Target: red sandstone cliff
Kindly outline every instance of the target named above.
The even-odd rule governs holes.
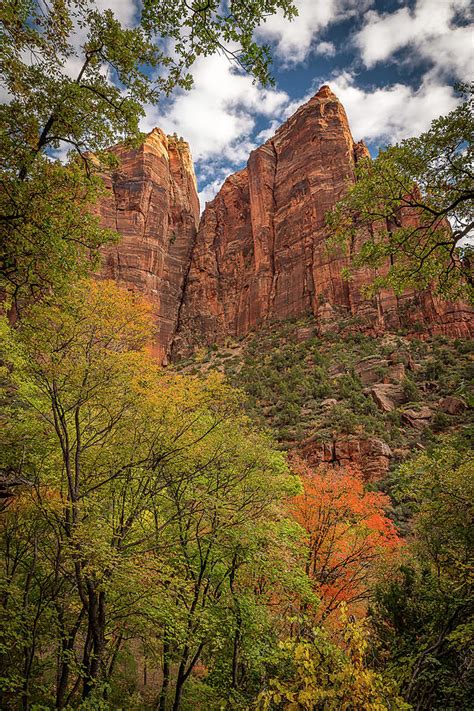
[[[461,305],[441,302],[429,293],[408,293],[400,298],[387,289],[370,301],[363,297],[362,289],[374,275],[362,270],[349,283],[340,276],[347,260],[340,254],[329,253],[326,246],[325,216],[355,178],[354,167],[359,157],[368,154],[364,143],[354,143],[344,109],[329,87],[325,86],[281,126],[274,136],[250,155],[246,168],[228,178],[214,200],[207,205],[201,220],[188,278],[184,302],[180,313],[179,334],[174,346],[177,353],[182,352],[200,342],[209,344],[229,335],[243,335],[269,319],[283,319],[309,313],[314,314],[321,329],[332,328],[342,316],[356,316],[362,327],[376,334],[411,323],[418,323],[424,333],[445,333],[455,336],[466,336],[470,334],[469,320]]]
[[[199,219],[199,207],[193,165],[187,143],[168,137],[159,129],[153,129],[140,148],[134,149],[118,146],[111,149],[118,157],[120,161],[117,171],[104,179],[110,196],[102,201],[100,208],[103,224],[119,232],[121,238],[119,242],[104,249],[102,276],[115,279],[124,286],[144,293],[152,304],[157,325],[156,354],[161,361],[166,360],[175,331]]]

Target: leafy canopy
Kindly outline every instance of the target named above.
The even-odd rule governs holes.
[[[276,676],[270,679],[266,688],[259,695],[257,708],[261,711],[267,711],[280,709],[286,711],[338,711],[343,708],[352,711],[387,711],[395,708],[401,711],[412,708],[397,696],[395,685],[370,668],[367,663],[370,637],[366,622],[350,620],[343,608],[342,619],[344,631],[337,645],[323,628],[313,630],[301,639],[287,639],[279,644],[279,650],[275,654],[278,672]]]
[[[474,688],[472,643],[474,602],[472,583],[474,558],[473,501],[473,457],[468,443],[460,437],[440,444],[430,453],[425,453],[400,467],[399,497],[411,509],[413,537],[402,565],[394,570],[379,584],[372,613],[381,655],[386,665],[387,673],[397,680],[404,695],[416,708],[464,708],[470,704]]]
[[[443,297],[449,299],[474,298],[471,264],[472,244],[465,241],[472,234],[474,226],[474,195],[473,150],[474,124],[472,88],[464,87],[465,101],[447,115],[433,121],[429,130],[416,138],[409,138],[380,152],[375,160],[365,159],[359,162],[356,169],[357,181],[329,215],[327,219],[335,240],[345,245],[351,260],[350,272],[362,267],[376,269],[371,292],[388,285],[399,293],[408,288],[433,288]]]
[[[366,491],[361,475],[354,471],[330,467],[311,470],[303,461],[293,458],[294,467],[300,476],[303,484],[303,491],[291,500],[291,511],[306,533],[305,541],[307,550],[306,571],[321,601],[319,612],[324,618],[336,610],[343,603],[353,606],[369,598],[377,565],[393,556],[400,543],[395,527],[385,513],[389,505],[389,499],[381,493]]]
[[[114,12],[91,0],[60,0],[50,3],[33,0],[5,0],[0,6],[0,80],[7,93],[7,101],[0,106],[0,160],[1,164],[0,223],[2,290],[18,310],[25,300],[35,300],[50,289],[66,285],[71,275],[88,267],[87,258],[96,257],[98,247],[112,236],[99,228],[98,220],[90,214],[102,187],[96,173],[112,162],[103,149],[120,140],[140,140],[139,122],[146,103],[154,103],[177,87],[189,88],[193,80],[189,70],[197,58],[220,51],[264,84],[270,81],[268,48],[255,42],[254,29],[269,15],[281,10],[288,19],[296,14],[291,0],[262,0],[253,4],[234,0],[224,4],[217,0],[148,0],[138,5],[130,27],[120,22]],[[77,157],[65,167],[50,160],[66,147]]]
[[[174,699],[176,709],[198,660],[211,670],[222,667],[220,689],[235,690],[246,670],[262,666],[244,658],[248,649],[259,649],[259,629],[272,630],[271,594],[278,589],[283,599],[292,597],[294,585],[306,587],[296,544],[300,528],[286,521],[282,502],[299,490],[299,480],[289,474],[284,455],[274,450],[269,439],[255,431],[242,409],[242,396],[214,373],[204,380],[159,369],[147,349],[153,331],[148,304],[111,282],[83,280],[71,286],[66,297],[50,296],[32,307],[14,330],[4,324],[5,427],[2,431],[0,471],[27,482],[4,513],[0,529],[0,691],[9,709],[53,702],[57,708],[81,706],[81,699],[91,701],[93,708],[106,708],[107,689],[112,687],[118,695],[110,704],[121,704],[115,661],[118,655],[141,651],[156,666],[171,664],[178,670],[171,689],[163,684],[162,699]]]

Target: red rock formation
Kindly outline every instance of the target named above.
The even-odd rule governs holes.
[[[176,327],[199,218],[199,204],[193,167],[188,144],[166,136],[160,129],[153,129],[139,149],[129,149],[123,146],[113,148],[120,161],[117,171],[104,179],[110,196],[102,201],[100,211],[104,225],[118,231],[122,237],[119,242],[104,249],[102,276],[115,279],[122,285],[141,292],[147,296],[152,304],[157,326],[155,353],[161,361],[166,360]]]
[[[339,466],[350,466],[361,472],[366,481],[378,481],[388,474],[392,454],[390,447],[380,439],[373,437],[365,437],[341,436],[329,441],[322,441],[315,435],[302,442],[295,448],[310,466],[315,467],[323,463]]]
[[[207,205],[201,221],[180,319],[180,331],[174,347],[178,354],[200,342],[210,344],[228,335],[237,336],[245,334],[265,321],[313,313],[321,331],[335,329],[344,318],[357,317],[358,326],[377,334],[409,324],[426,333],[447,333],[454,336],[465,336],[470,334],[469,321],[461,305],[441,302],[429,293],[408,293],[400,298],[387,289],[370,301],[363,296],[363,288],[373,277],[367,270],[358,272],[351,282],[344,281],[340,273],[347,261],[341,254],[328,251],[324,218],[355,178],[354,169],[357,159],[368,154],[364,143],[354,143],[344,109],[329,87],[323,86],[315,96],[282,125],[273,137],[250,155],[246,168],[228,178],[214,200]]]

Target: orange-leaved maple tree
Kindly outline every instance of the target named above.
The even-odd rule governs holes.
[[[321,601],[319,612],[323,619],[338,608],[341,602],[353,606],[368,599],[374,572],[379,565],[394,555],[401,543],[394,525],[385,512],[389,505],[389,498],[382,493],[365,490],[362,475],[354,469],[338,467],[321,466],[314,470],[298,457],[293,457],[293,470],[300,476],[303,486],[303,492],[292,499],[290,505],[292,514],[307,533],[306,539],[307,551],[306,570]]]

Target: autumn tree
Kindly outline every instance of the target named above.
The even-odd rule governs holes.
[[[204,653],[210,666],[216,656],[212,648],[227,635],[224,620],[244,618],[244,600],[258,598],[250,551],[261,550],[262,569],[269,571],[279,558],[291,564],[291,539],[299,534],[293,526],[288,535],[277,503],[295,492],[300,484],[294,476],[289,476],[283,455],[272,450],[270,441],[255,432],[242,411],[242,397],[215,374],[205,380],[161,370],[146,349],[153,331],[148,304],[110,282],[83,281],[70,288],[67,299],[50,298],[35,306],[13,331],[4,324],[9,401],[3,439],[1,468],[30,482],[15,496],[2,521],[2,638],[0,642],[0,686],[6,707],[29,709],[33,703],[54,703],[57,708],[113,702],[120,656],[137,643],[155,664],[163,659],[163,699],[174,697],[174,708],[179,709],[185,685]],[[248,629],[241,620],[235,648],[237,661]],[[267,601],[262,595],[262,616]]]
[[[76,271],[89,268],[88,260],[111,235],[101,229],[91,210],[102,187],[96,172],[110,165],[111,158],[103,150],[119,140],[140,140],[139,123],[146,103],[154,104],[175,87],[189,88],[192,82],[191,68],[197,58],[220,51],[263,84],[270,81],[268,47],[257,44],[253,31],[264,18],[280,10],[289,19],[296,13],[291,0],[268,0],[252,5],[236,0],[225,6],[218,1],[154,0],[137,4],[128,24],[120,21],[117,13],[92,0],[48,2],[5,0],[0,6],[0,73],[7,100],[0,105],[0,146],[1,178],[0,196],[1,288],[18,311],[25,300],[34,300],[50,290],[65,284]],[[68,148],[76,158],[65,166],[50,159]]]
[[[258,711],[338,711],[342,709],[357,711],[388,711],[393,708],[401,711],[411,709],[397,693],[395,684],[384,679],[380,673],[370,668],[367,660],[370,647],[370,633],[366,623],[349,619],[343,608],[343,633],[338,645],[321,627],[308,631],[303,637],[289,638],[279,643],[278,648],[274,655],[270,678],[258,698]]]
[[[350,606],[369,598],[375,569],[378,563],[397,549],[399,542],[395,527],[385,513],[389,505],[388,497],[380,493],[366,490],[361,475],[346,468],[321,467],[313,471],[301,459],[295,458],[293,464],[303,483],[303,492],[294,498],[291,507],[294,516],[306,532],[306,544],[307,550],[306,571],[321,599],[320,613],[323,619],[332,613],[343,601]]]
[[[466,298],[473,300],[472,247],[470,240],[474,226],[474,176],[472,171],[474,122],[472,87],[463,87],[464,101],[450,113],[433,121],[429,130],[417,137],[406,139],[381,151],[374,160],[364,159],[356,167],[356,182],[328,216],[329,227],[335,240],[344,245],[351,261],[348,277],[355,268],[368,267],[376,270],[371,292],[388,285],[399,293],[408,288],[434,288],[442,297],[450,299]]]

